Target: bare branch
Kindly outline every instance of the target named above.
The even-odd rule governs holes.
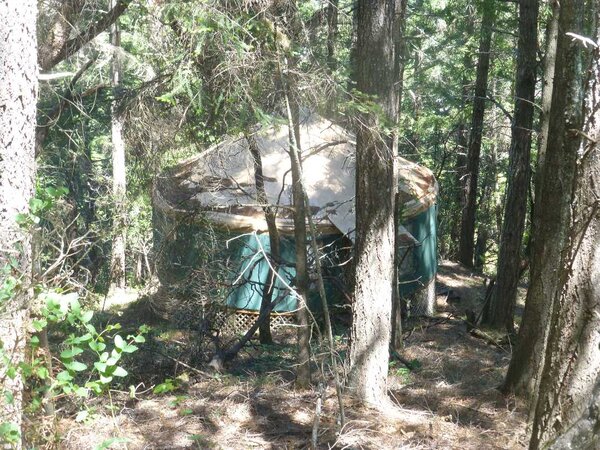
[[[129,5],[131,0],[119,0],[114,7],[95,22],[90,25],[87,29],[75,37],[64,42],[61,48],[50,58],[39,57],[41,70],[47,71],[62,61],[71,56],[109,27],[123,14]]]

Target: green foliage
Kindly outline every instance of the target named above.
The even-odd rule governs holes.
[[[113,444],[126,443],[130,441],[130,439],[126,438],[118,437],[114,437],[105,440],[99,445],[94,449],[97,450],[106,450],[110,449]]]
[[[17,426],[12,423],[5,422],[0,424],[0,444],[16,444],[21,440],[20,432]]]
[[[92,323],[93,311],[83,310],[75,293],[64,294],[54,291],[46,291],[39,296],[45,304],[41,311],[41,317],[32,323],[37,332],[42,332],[49,324],[61,325],[68,333],[62,344],[64,348],[60,354],[62,370],[55,375],[48,373],[41,360],[35,359],[29,366],[25,365],[22,368],[26,376],[34,376],[43,381],[53,396],[61,392],[68,395],[72,394],[84,398],[91,392],[101,395],[116,378],[124,378],[129,374],[120,364],[122,356],[139,350],[135,344],[145,342],[144,335],[147,331],[147,327],[141,326],[136,334],[123,338],[119,333],[113,333],[121,328],[119,324],[108,325],[102,330],[98,331]],[[31,341],[32,347],[37,348],[39,342]]]
[[[175,391],[179,388],[179,382],[177,379],[173,379],[167,378],[161,383],[155,386],[153,390],[153,394],[162,394],[169,393]]]

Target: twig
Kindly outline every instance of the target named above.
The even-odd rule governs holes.
[[[315,410],[315,417],[313,423],[312,433],[311,448],[315,450],[317,449],[318,441],[318,432],[320,420],[322,409],[322,405],[324,390],[324,384],[319,382],[318,389],[317,400]]]

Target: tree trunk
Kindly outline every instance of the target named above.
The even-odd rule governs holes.
[[[17,215],[28,211],[28,204],[34,192],[35,160],[35,135],[38,69],[36,32],[37,2],[33,0],[3,2],[0,7],[0,57],[0,269],[5,268],[11,259],[13,270],[0,270],[0,285],[5,286],[13,276],[18,282],[12,295],[6,299],[0,299],[0,331],[1,353],[8,357],[11,365],[17,366],[24,358],[28,310],[31,291],[31,247],[29,234],[20,229],[16,222]],[[0,424],[12,424],[13,429],[20,434],[22,419],[22,380],[19,373],[13,378],[7,376],[7,368],[0,357]],[[21,449],[21,438],[15,434],[14,448]],[[0,441],[6,440],[6,436],[0,436]],[[12,396],[12,402],[7,401]]]
[[[514,333],[514,323],[513,319],[520,273],[521,252],[527,205],[530,174],[530,156],[534,109],[536,77],[537,28],[538,0],[519,0],[519,34],[515,96],[515,106],[510,149],[508,182],[499,256],[496,285],[489,308],[490,315],[484,318],[484,323],[498,329]]]
[[[600,88],[600,53],[597,47],[592,49],[593,59],[585,92],[584,125],[568,123],[565,136],[580,144],[573,193],[570,202],[572,214],[568,222],[562,224],[569,234],[564,242],[561,263],[555,276],[558,280],[555,291],[545,360],[542,372],[533,425],[530,450],[550,447],[556,448],[597,449],[600,443],[600,432],[598,419],[600,402],[600,160],[600,100],[597,96]],[[578,2],[572,8],[563,3],[560,21],[562,30],[578,34],[587,27],[579,28],[577,23],[584,14],[583,2]],[[568,57],[583,51],[582,43],[563,34],[559,35],[557,63],[561,61],[561,51],[567,50]],[[594,42],[600,38],[600,8],[594,3],[594,12]],[[577,77],[583,70],[581,65],[568,65],[564,68]],[[580,96],[574,98],[577,104]]]
[[[530,281],[517,345],[513,353],[503,388],[504,392],[512,392],[529,397],[534,406],[540,372],[543,366],[548,330],[548,324],[553,301],[562,249],[566,232],[565,225],[568,221],[571,195],[578,143],[569,136],[568,128],[581,129],[581,101],[577,100],[582,88],[582,70],[572,72],[581,65],[578,46],[567,41],[556,41],[556,56],[551,53],[555,45],[550,30],[546,60],[546,65],[555,65],[554,74],[546,67],[545,80],[554,80],[554,87],[545,91],[544,96],[551,95],[551,108],[547,117],[548,138],[542,150],[543,158],[538,160],[536,194],[533,222],[534,231],[531,254]],[[571,5],[556,3],[552,22],[556,22],[556,29],[581,30],[581,24],[575,25]]]
[[[328,27],[327,34],[327,62],[330,73],[334,73],[337,67],[337,62],[335,49],[338,35],[338,22],[339,4],[339,0],[328,0],[329,5],[327,9],[327,23]]]
[[[280,259],[280,244],[279,233],[276,226],[276,208],[270,205],[265,191],[262,159],[259,147],[254,136],[250,135],[246,135],[246,139],[253,159],[257,200],[259,204],[263,205],[263,209],[268,229],[270,249],[269,253],[270,259],[270,267],[267,276],[267,281],[263,289],[260,311],[265,313],[266,317],[259,327],[259,335],[261,344],[269,344],[273,343],[270,325],[270,314],[266,312],[271,310],[272,295],[275,283],[275,278],[274,271],[278,270]]]
[[[112,25],[110,38],[113,49],[113,54],[111,72],[113,92],[113,99],[111,107],[112,168],[113,176],[113,199],[115,207],[113,218],[113,234],[111,260],[110,290],[124,289],[126,282],[125,270],[126,236],[126,180],[125,157],[125,145],[122,134],[123,128],[123,119],[116,100],[117,92],[121,79],[121,66],[119,53],[120,41],[120,30],[118,20]],[[114,7],[114,0],[111,0],[111,7]]]
[[[461,112],[456,134],[456,146],[457,150],[455,164],[455,179],[454,201],[461,215],[466,203],[466,170],[468,146],[468,134],[467,115],[465,111],[468,109],[470,85],[471,81],[468,75],[473,65],[473,56],[468,46],[463,59],[463,73],[461,82],[462,86],[461,93]],[[467,46],[469,39],[474,33],[474,15],[469,10],[466,15],[465,33],[466,41],[465,46]],[[460,239],[460,228],[459,224],[460,220],[453,215],[450,227],[450,236],[453,243],[458,243]],[[457,246],[453,244],[452,249],[453,256],[457,256]]]
[[[459,246],[459,260],[468,267],[473,267],[475,224],[480,155],[482,143],[482,138],[490,59],[490,54],[493,31],[493,27],[495,20],[495,9],[493,0],[485,0],[483,4],[482,20],[476,80],[473,104],[471,131],[469,141],[465,179],[465,206],[462,212],[460,241]]]
[[[296,260],[296,282],[295,287],[300,297],[297,314],[298,322],[298,359],[296,385],[301,388],[306,388],[310,383],[311,378],[310,365],[310,323],[307,302],[309,279],[308,275],[306,222],[307,208],[302,190],[300,160],[296,161],[292,158],[292,173],[294,216],[294,229]],[[299,124],[299,108],[297,102],[288,97],[289,144],[301,155]]]
[[[406,14],[407,0],[397,0],[395,7],[394,34],[394,65],[396,92],[397,110],[397,118],[396,123],[399,122],[402,106],[402,102],[404,82],[404,75],[406,63],[406,40],[405,36],[406,22]],[[399,268],[401,262],[399,258],[400,254],[394,251],[394,272],[392,300],[391,345],[394,350],[399,351],[403,348],[402,331],[402,313],[401,300],[398,282]],[[394,221],[394,248],[397,249],[399,241],[399,226],[401,218],[398,203],[396,198],[394,208],[395,212]],[[399,153],[398,136],[397,131],[394,135],[393,150],[395,155]]]
[[[397,184],[392,137],[383,135],[377,131],[381,126],[374,114],[362,114],[357,132],[356,161],[356,239],[355,247],[356,279],[350,354],[350,386],[358,399],[366,404],[383,405],[387,400],[386,386],[388,368],[394,264],[394,209]],[[397,104],[394,86],[394,56],[393,27],[395,7],[395,0],[380,0],[374,1],[358,0],[357,87],[360,92],[371,96],[375,96],[390,123],[396,123]]]

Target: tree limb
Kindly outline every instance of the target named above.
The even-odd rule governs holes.
[[[131,0],[118,0],[114,7],[86,29],[74,38],[65,41],[59,51],[50,58],[40,58],[40,66],[42,70],[49,70],[60,62],[71,56],[109,27],[122,15],[130,4]]]

